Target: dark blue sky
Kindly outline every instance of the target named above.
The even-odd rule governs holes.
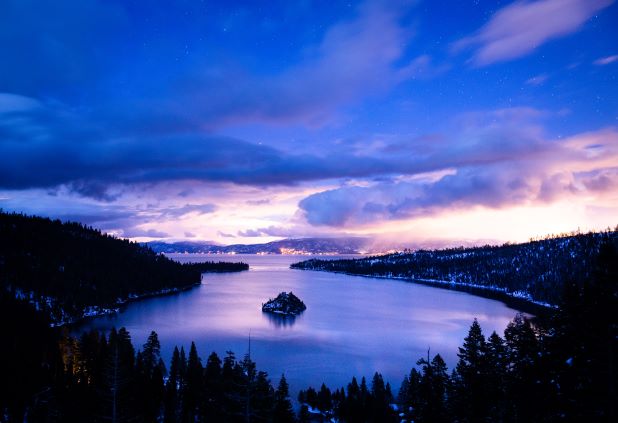
[[[0,8],[0,208],[80,220],[125,237],[212,239],[221,242],[257,242],[284,236],[345,233],[377,235],[415,241],[423,239],[521,239],[547,232],[615,225],[618,206],[618,6],[611,0],[468,1],[261,2],[65,0],[56,1],[4,0]]]

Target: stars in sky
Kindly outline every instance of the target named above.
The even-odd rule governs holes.
[[[0,5],[0,52],[6,59],[0,71],[0,208],[78,220],[119,235],[139,239],[203,239],[221,242],[261,242],[288,236],[360,234],[416,240],[437,238],[514,240],[556,231],[614,226],[618,210],[618,26],[618,6],[611,0],[545,0],[508,2],[384,1],[212,2],[155,0],[148,2],[58,0],[52,4],[36,0],[7,0]]]

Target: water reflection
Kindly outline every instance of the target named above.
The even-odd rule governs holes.
[[[247,351],[248,335],[251,331],[251,353],[258,366],[276,380],[284,373],[293,393],[310,385],[319,387],[322,382],[334,387],[347,385],[352,375],[371,377],[375,371],[381,372],[396,392],[404,374],[408,373],[418,358],[425,356],[427,349],[441,354],[451,369],[457,360],[457,352],[474,318],[478,319],[486,336],[494,330],[500,334],[517,312],[500,302],[473,296],[466,293],[446,290],[394,280],[374,279],[319,272],[292,270],[288,266],[300,257],[280,256],[217,256],[216,260],[243,261],[251,265],[249,272],[229,274],[206,274],[201,286],[174,296],[153,298],[129,304],[121,313],[110,318],[99,318],[85,323],[80,329],[126,327],[138,347],[144,343],[151,330],[158,331],[163,357],[168,363],[175,345],[188,347],[193,340],[203,359],[214,350],[222,358],[229,349],[241,357]],[[292,291],[311,306],[299,316],[279,316],[261,312],[261,304],[274,293]],[[208,256],[180,256],[180,260],[213,260]]]
[[[293,315],[285,315],[273,313],[269,313],[263,312],[263,314],[268,320],[271,325],[276,328],[284,328],[293,326],[297,320],[302,316],[302,314],[297,316]]]

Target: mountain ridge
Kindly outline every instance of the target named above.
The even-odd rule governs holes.
[[[464,247],[443,249],[407,251],[390,254],[365,257],[356,259],[326,260],[314,259],[292,264],[290,268],[335,272],[363,276],[404,279],[453,289],[472,290],[480,295],[492,291],[494,296],[501,296],[519,299],[542,306],[556,306],[568,284],[582,285],[593,276],[595,258],[604,242],[618,246],[618,230],[609,230],[602,232],[579,233],[516,244],[508,243],[498,246]]]
[[[190,241],[170,242],[153,241],[143,243],[157,253],[164,253],[168,254],[175,253],[230,254],[331,254],[361,254],[372,251],[366,250],[373,239],[365,237],[344,237],[334,238],[313,237],[309,238],[290,238],[266,243],[252,244],[215,245],[210,242]]]

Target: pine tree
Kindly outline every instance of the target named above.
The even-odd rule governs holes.
[[[393,419],[396,416],[390,406],[390,401],[392,398],[392,394],[389,386],[387,391],[382,375],[376,372],[373,377],[371,387],[371,419],[375,422],[385,422]]]
[[[449,421],[448,417],[447,402],[447,392],[450,380],[447,371],[447,366],[438,353],[431,361],[424,359],[419,360],[417,364],[422,366],[422,374],[419,386],[419,398],[417,407],[414,412],[414,414],[418,422],[431,422],[439,423]]]
[[[306,403],[314,409],[317,409],[318,405],[318,395],[314,388],[311,387],[310,386],[306,392]]]
[[[359,409],[362,413],[363,416],[367,416],[369,411],[370,399],[370,393],[368,389],[365,377],[363,376],[361,379],[359,397]]]
[[[180,422],[182,414],[182,406],[183,402],[182,393],[184,389],[184,369],[186,369],[186,362],[184,356],[184,349],[181,354],[177,346],[174,349],[171,360],[169,376],[166,388],[165,422],[168,423]]]
[[[500,421],[506,418],[505,413],[507,397],[505,388],[508,364],[504,340],[494,331],[490,336],[486,345],[485,365],[486,367],[486,386],[485,393],[489,420],[496,421]]]
[[[103,387],[102,396],[104,399],[101,403],[103,408],[101,415],[103,420],[115,423],[129,421],[135,418],[131,395],[134,391],[134,376],[133,371],[134,351],[128,331],[122,327],[118,332],[111,330],[109,338],[109,354],[106,360],[103,379]]]
[[[318,408],[322,413],[326,413],[332,410],[333,406],[332,401],[332,395],[330,390],[323,382],[317,395],[318,399],[318,405],[317,403]]]
[[[459,348],[459,360],[453,374],[453,384],[454,400],[452,405],[456,414],[462,421],[469,422],[483,421],[487,414],[487,374],[486,357],[487,345],[478,322],[475,318],[464,341],[463,346]]]
[[[298,421],[301,423],[306,423],[310,422],[311,418],[311,414],[309,412],[308,407],[306,404],[302,404],[299,413],[299,417]]]
[[[195,421],[195,416],[200,412],[197,410],[199,403],[199,399],[202,393],[203,379],[203,368],[194,342],[192,342],[190,349],[186,372],[186,381],[183,393],[183,421]]]
[[[203,411],[204,421],[221,421],[223,417],[221,410],[223,406],[223,392],[221,360],[215,352],[214,352],[208,357],[204,371],[204,386]]]
[[[405,419],[414,420],[421,401],[420,398],[421,380],[422,376],[416,368],[412,368],[409,375],[404,376],[397,399],[397,403]]]
[[[252,404],[250,420],[253,422],[270,421],[274,411],[275,395],[275,391],[272,386],[266,372],[262,371],[258,371],[253,385],[251,403]]]
[[[295,421],[295,418],[291,402],[289,398],[289,387],[284,375],[282,375],[277,390],[275,391],[273,420],[276,422],[287,423],[291,423]]]
[[[142,356],[146,373],[151,377],[155,367],[159,364],[160,356],[160,344],[157,333],[154,331],[152,331],[143,347]]]
[[[345,402],[345,406],[341,408],[344,410],[341,416],[344,421],[355,422],[363,421],[362,420],[364,416],[363,414],[361,397],[360,388],[357,381],[356,377],[353,377],[351,382],[347,385],[347,396]]]
[[[532,421],[537,420],[537,415],[544,407],[547,402],[540,381],[540,376],[544,373],[539,367],[540,345],[530,321],[520,313],[507,326],[504,333],[505,337],[506,351],[509,363],[509,370],[507,380],[510,402],[513,407],[512,415],[520,421]]]
[[[607,242],[601,246],[594,270],[591,273],[591,277],[580,286],[573,283],[568,285],[559,309],[552,318],[553,335],[547,338],[547,348],[551,357],[552,373],[556,380],[557,402],[554,407],[557,413],[564,414],[573,420],[586,421],[615,421],[617,417],[616,405],[618,401],[617,387],[618,375],[617,353],[618,349],[618,267],[618,249],[615,243]]]

